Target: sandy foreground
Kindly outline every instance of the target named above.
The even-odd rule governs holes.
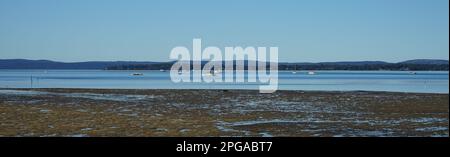
[[[272,94],[261,94],[257,91],[245,90],[175,90],[75,89],[0,89],[0,136],[69,136],[73,137],[96,136],[247,136],[333,136],[337,137],[344,136],[449,136],[449,94],[429,94],[374,92],[324,92],[302,91],[278,91]]]

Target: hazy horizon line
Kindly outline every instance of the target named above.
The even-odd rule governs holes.
[[[179,60],[154,61],[156,60],[95,60],[75,61],[67,61],[52,59],[37,59],[17,58],[0,58],[0,60],[21,60],[40,61],[48,61],[64,63],[72,63],[91,62],[157,62],[161,63],[170,62],[175,62]],[[449,59],[443,59],[423,58],[417,58],[413,59],[408,59],[397,61],[393,61],[373,60],[346,60],[326,61],[277,61],[280,63],[317,63],[336,62],[381,62],[392,63],[396,63],[413,60],[440,60],[449,61]],[[200,60],[203,61],[210,61],[208,60]],[[228,60],[222,60],[225,61],[230,61]]]

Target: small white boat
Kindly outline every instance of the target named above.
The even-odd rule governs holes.
[[[293,70],[292,74],[296,74],[297,72],[297,65],[295,65],[294,72]]]
[[[313,71],[310,71],[309,70],[308,75],[314,75],[317,74]]]
[[[142,73],[134,73],[130,75],[134,76],[142,76],[144,74]]]
[[[208,76],[215,76],[215,72],[217,71],[210,71],[205,74]]]
[[[160,69],[160,72],[165,72],[165,70],[164,69]]]

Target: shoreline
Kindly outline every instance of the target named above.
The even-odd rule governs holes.
[[[115,137],[130,136],[158,137],[163,136],[251,136],[273,136],[318,137],[389,136],[440,136],[449,137],[449,111],[448,106],[449,94],[388,92],[348,91],[278,91],[272,94],[262,94],[255,90],[195,90],[183,89],[179,90],[135,89],[107,89],[35,88],[1,88],[0,90],[17,90],[23,92],[13,93],[0,93],[0,136],[57,136],[84,137],[111,136]]]
[[[339,72],[340,71],[359,72],[367,71],[370,72],[376,71],[383,72],[415,72],[413,71],[422,72],[450,72],[449,70],[369,70],[371,69],[365,70],[321,70],[307,69],[297,70],[291,69],[293,70],[278,70],[276,71],[286,72],[290,72],[295,71],[299,72],[318,71],[335,71]],[[50,70],[72,70],[70,71],[76,70],[85,71],[83,70],[102,71],[155,71],[166,70],[162,72],[167,72],[171,70],[169,69],[160,69],[144,70],[140,70],[138,69],[134,70],[120,69],[122,70],[108,69],[39,69],[32,69],[26,68],[28,69],[0,69],[1,70],[43,70],[41,71]],[[249,70],[245,70],[243,71],[247,71]]]
[[[125,88],[10,88],[0,87],[0,90],[23,90],[27,91],[31,90],[44,91],[52,91],[56,90],[61,91],[88,91],[92,92],[99,91],[122,91],[120,92],[127,91],[181,91],[253,91],[257,93],[259,93],[259,89],[186,89],[167,89],[163,88],[159,89],[153,88],[149,89],[139,88],[141,89]],[[360,92],[367,93],[391,93],[396,94],[394,93],[401,94],[432,94],[445,95],[449,95],[449,93],[439,93],[433,92],[435,93],[427,92],[411,92],[389,91],[379,91],[357,90],[299,90],[283,89],[279,89],[275,92],[297,92],[306,93],[304,92],[311,93],[356,93]]]

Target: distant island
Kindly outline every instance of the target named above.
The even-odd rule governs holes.
[[[419,59],[415,60],[410,60],[396,63],[392,63],[380,61],[362,61],[340,62],[319,62],[317,63],[301,62],[296,63],[280,62],[278,68],[280,70],[389,70],[412,71],[449,71],[449,60]],[[100,61],[78,62],[59,62],[47,60],[37,60],[15,59],[0,59],[0,69],[91,69],[114,70],[169,70],[174,62],[152,62],[116,61]],[[243,62],[247,70],[248,61]],[[201,62],[203,66],[206,62]],[[236,67],[236,62],[232,64]]]

